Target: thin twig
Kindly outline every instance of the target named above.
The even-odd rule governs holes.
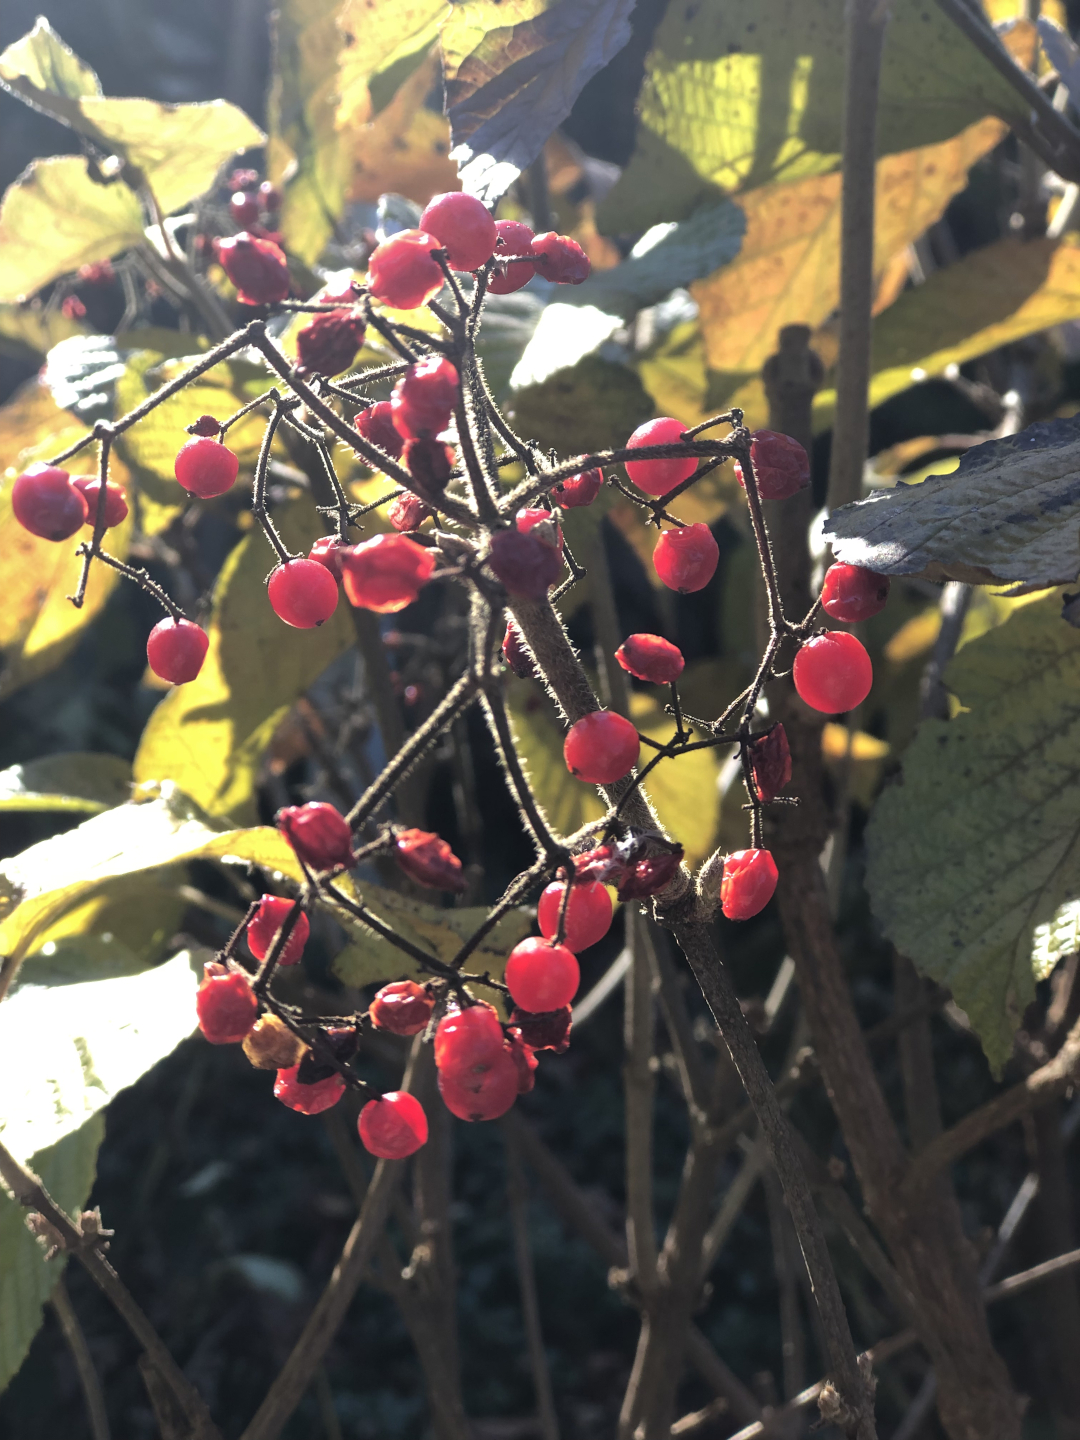
[[[103,1392],[84,1332],[72,1305],[63,1278],[56,1282],[50,1301],[74,1362],[83,1396],[93,1440],[110,1440],[110,1430]]]
[[[526,1186],[515,1130],[505,1124],[504,1116],[503,1131],[507,1160],[507,1192],[523,1317],[542,1440],[559,1440],[559,1429],[543,1337],[533,1261],[528,1233],[526,1206]]]

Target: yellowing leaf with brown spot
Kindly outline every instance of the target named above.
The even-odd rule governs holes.
[[[370,123],[378,108],[379,92],[374,82],[398,65],[405,70],[410,59],[431,44],[444,20],[452,13],[447,0],[375,0],[345,0],[335,20],[343,41],[337,76],[338,98],[336,120],[339,131]]]
[[[460,188],[455,164],[449,158],[449,126],[442,115],[426,107],[425,101],[437,80],[437,60],[433,53],[411,74],[383,110],[352,136],[349,196],[354,201],[374,201],[381,194],[391,190],[424,205],[435,194]]]

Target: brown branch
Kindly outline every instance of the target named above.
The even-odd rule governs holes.
[[[506,1126],[504,1116],[503,1131],[507,1160],[507,1192],[523,1317],[538,1413],[541,1440],[559,1440],[559,1428],[556,1414],[549,1366],[544,1345],[533,1261],[527,1228],[526,1189],[523,1167],[514,1129]]]
[[[55,1285],[50,1301],[72,1357],[83,1396],[93,1440],[110,1440],[110,1428],[101,1384],[81,1325],[72,1305],[62,1277]]]

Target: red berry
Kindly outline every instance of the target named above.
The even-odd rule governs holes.
[[[606,935],[612,923],[613,908],[609,894],[603,885],[595,882],[577,882],[572,885],[565,920],[565,931],[562,944],[574,953],[578,953],[596,943]],[[566,887],[565,882],[556,881],[546,887],[539,899],[537,913],[538,924],[542,935],[549,940],[557,936],[560,912]]]
[[[532,254],[533,230],[528,226],[518,221],[502,220],[496,222],[497,240],[495,255],[520,256]],[[524,260],[508,264],[499,263],[493,271],[488,283],[490,293],[500,295],[513,293],[528,283],[536,272],[536,267]]]
[[[230,175],[227,181],[227,186],[231,191],[255,189],[259,184],[259,176],[256,170],[249,168],[241,168],[237,167]]]
[[[406,829],[396,834],[394,857],[403,871],[420,885],[456,893],[464,891],[467,885],[462,873],[462,864],[447,842],[436,834],[416,829]]]
[[[507,961],[503,977],[516,1006],[534,1013],[558,1009],[572,1001],[579,987],[580,971],[576,955],[567,947],[539,937],[528,937],[513,948]]]
[[[640,633],[629,636],[615,653],[615,657],[621,667],[636,678],[656,684],[671,684],[681,675],[685,663],[682,653],[677,647],[661,637],[653,634]]]
[[[477,199],[463,192],[450,192],[434,196],[420,216],[420,229],[436,237],[447,252],[448,262],[453,269],[474,272],[491,258],[498,238],[496,223],[486,207]]]
[[[725,859],[721,887],[721,905],[724,916],[732,920],[746,920],[757,914],[768,904],[776,888],[778,877],[777,868],[770,851],[762,849],[750,849],[735,852]]]
[[[110,529],[122,523],[126,519],[129,512],[125,492],[120,485],[110,480],[106,482],[105,515],[105,528]],[[72,485],[81,492],[87,502],[87,517],[86,524],[93,527],[95,523],[100,483],[99,479],[88,476],[77,476],[72,479]]]
[[[417,495],[410,491],[404,491],[387,507],[387,518],[396,531],[405,532],[418,529],[425,519],[434,513],[431,507]]]
[[[346,820],[335,807],[327,803],[313,801],[303,805],[284,808],[277,813],[276,822],[300,860],[316,871],[325,871],[341,866],[349,867],[353,864],[352,847],[352,833]]]
[[[76,294],[70,294],[65,297],[60,306],[61,313],[66,319],[75,321],[84,319],[87,313],[85,302]],[[147,281],[147,290],[153,282]]]
[[[713,577],[719,561],[719,547],[708,526],[703,521],[662,532],[654,549],[653,560],[657,575],[667,587],[685,594],[703,589]]]
[[[246,230],[237,235],[217,242],[218,259],[238,293],[238,299],[244,304],[257,305],[279,302],[287,297],[290,289],[290,278],[284,253],[278,245],[269,240],[257,238]]]
[[[603,471],[599,468],[594,468],[571,477],[554,487],[551,493],[551,498],[560,508],[565,509],[589,506],[593,503],[603,485]]]
[[[503,1051],[504,1036],[496,1013],[492,1007],[482,1002],[460,1011],[449,1011],[437,1026],[434,1041],[434,1058],[438,1070],[454,1077],[467,1077],[489,1069]]]
[[[625,901],[650,897],[665,888],[681,865],[683,856],[683,848],[680,844],[675,850],[647,857],[629,865],[617,882],[617,893],[620,900]]]
[[[811,707],[827,714],[845,713],[854,709],[868,696],[873,680],[872,662],[861,642],[849,632],[826,632],[805,643],[796,655],[793,668],[793,678],[797,693]]]
[[[177,454],[174,467],[176,478],[183,488],[201,498],[211,498],[221,495],[230,489],[238,474],[239,460],[235,453],[217,440],[206,436],[196,436],[185,443]]]
[[[12,508],[16,519],[23,528],[38,537],[57,542],[68,539],[82,527],[87,517],[87,501],[81,490],[73,484],[67,471],[54,466],[34,465],[16,479],[11,492]]]
[[[520,678],[535,678],[537,673],[532,657],[526,650],[520,632],[511,620],[508,624],[502,646],[502,653],[505,661],[511,670]]]
[[[269,577],[268,594],[271,605],[275,612],[285,623],[294,628],[314,628],[322,624],[334,613],[338,600],[338,586],[328,567],[316,560],[299,558],[278,566]]]
[[[409,368],[395,385],[390,402],[394,427],[405,439],[432,438],[447,428],[459,393],[459,376],[456,367],[443,356],[429,356]]]
[[[562,552],[563,548],[563,538],[558,516],[555,512],[539,507],[519,510],[515,518],[515,524],[518,531],[523,534],[529,534]]]
[[[410,979],[386,985],[379,990],[369,1008],[369,1016],[375,1028],[403,1036],[412,1036],[424,1030],[429,1023],[434,1007],[434,1000],[424,988]]]
[[[329,1109],[339,1101],[345,1089],[345,1080],[337,1072],[311,1083],[303,1083],[298,1078],[298,1071],[302,1068],[298,1065],[285,1069],[278,1070],[273,1091],[276,1098],[291,1109],[306,1115],[315,1115]]]
[[[763,499],[776,500],[788,498],[810,483],[810,468],[809,457],[801,444],[786,434],[763,429],[754,432],[751,438],[750,452],[759,494]],[[745,488],[741,465],[736,461],[734,467],[736,477]]]
[[[230,198],[229,205],[230,214],[234,223],[243,229],[247,229],[258,224],[261,216],[260,206],[257,197],[246,191],[241,190],[233,193]]]
[[[407,310],[420,307],[437,294],[444,282],[442,269],[431,253],[441,248],[440,242],[433,236],[417,229],[397,232],[377,246],[368,262],[368,287],[374,299],[393,308]]]
[[[363,343],[365,334],[364,321],[357,312],[344,308],[317,315],[297,332],[297,352],[300,363],[305,370],[329,376],[335,375],[349,368]]]
[[[168,616],[155,626],[148,637],[146,651],[149,668],[160,678],[174,684],[188,683],[198,677],[208,648],[209,637],[201,627],[183,617],[177,621]]]
[[[276,212],[281,206],[281,195],[277,187],[268,181],[263,181],[259,186],[259,198],[264,209],[269,212]]]
[[[519,1092],[519,1075],[518,1068],[508,1050],[502,1047],[490,1067],[475,1075],[457,1076],[440,1069],[438,1077],[439,1090],[446,1107],[458,1118],[474,1122],[494,1119],[506,1113],[513,1105]]]
[[[371,405],[357,413],[354,419],[355,428],[367,439],[391,458],[396,459],[401,455],[404,443],[403,438],[394,426],[390,401],[382,401]]]
[[[517,1071],[518,1079],[518,1094],[529,1093],[535,1086],[535,1072],[538,1066],[538,1062],[532,1048],[524,1042],[520,1030],[511,1029],[508,1039],[508,1051]]]
[[[228,1044],[242,1041],[255,1024],[258,1014],[258,1003],[247,977],[241,971],[231,971],[212,961],[204,967],[204,978],[197,991],[196,1008],[199,1026],[205,1038],[213,1044]]]
[[[426,1143],[428,1136],[428,1125],[425,1113],[419,1101],[408,1092],[394,1091],[368,1102],[361,1110],[358,1122],[358,1131],[362,1143],[368,1152],[380,1158],[401,1159],[413,1154]]]
[[[340,582],[342,575],[342,552],[348,548],[348,542],[343,540],[338,536],[323,536],[316,540],[310,549],[308,559],[326,568],[336,581]]]
[[[626,473],[633,484],[644,493],[658,497],[666,495],[694,473],[699,462],[692,455],[624,462]],[[685,427],[681,421],[671,417],[659,417],[643,424],[636,429],[625,443],[629,449],[682,443]]]
[[[784,725],[778,722],[763,735],[750,742],[749,755],[755,793],[760,802],[770,803],[792,778],[792,759]]]
[[[435,439],[411,439],[404,444],[403,461],[409,472],[414,490],[433,505],[437,505],[450,478],[453,469],[454,455],[450,447]]]
[[[343,583],[347,597],[353,605],[380,613],[396,613],[415,601],[422,587],[430,578],[436,563],[435,553],[400,534],[379,534],[370,540],[349,549],[343,556]]]
[[[572,1021],[572,1006],[566,1005],[555,1011],[535,1013],[514,1009],[511,1016],[511,1025],[519,1029],[523,1042],[533,1050],[550,1049],[563,1054],[568,1047]]]
[[[636,730],[630,721],[615,712],[601,710],[585,715],[571,727],[564,741],[564,758],[568,768],[578,779],[595,784],[611,784],[627,775],[639,761],[640,741]]]
[[[492,536],[488,561],[491,569],[510,594],[536,600],[543,599],[562,573],[563,563],[560,549],[531,533],[524,533],[516,528],[512,530],[499,530]]]
[[[551,232],[547,232],[534,237],[531,251],[537,258],[537,271],[548,280],[561,284],[581,284],[591,274],[591,262],[580,245],[569,237]]]
[[[247,926],[247,942],[254,959],[264,961],[277,935],[293,908],[293,902],[287,898],[266,895],[259,901],[259,906]],[[301,910],[277,963],[283,966],[291,966],[299,961],[310,932],[310,924],[306,914]]]
[[[887,602],[891,583],[889,577],[858,566],[839,562],[831,565],[825,574],[821,597],[822,607],[831,618],[847,623],[866,620],[879,613]]]

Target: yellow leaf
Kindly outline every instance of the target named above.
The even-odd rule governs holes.
[[[922,613],[905,622],[889,639],[883,649],[883,655],[891,663],[900,665],[928,652],[935,642],[941,628],[941,614],[938,605],[932,605]]]
[[[371,86],[375,76],[392,73],[395,66],[407,67],[408,62],[430,46],[443,22],[452,12],[446,0],[394,0],[390,3],[372,4],[372,0],[345,0],[335,21],[343,37],[337,77],[338,98],[336,120],[339,130],[347,130],[369,123],[378,107],[373,101]]]
[[[881,779],[885,761],[890,752],[890,744],[860,730],[850,731],[844,725],[828,722],[822,731],[822,754],[826,765],[842,784],[845,780],[853,799],[865,809],[870,809]]]
[[[349,198],[354,201],[374,201],[381,194],[392,190],[424,205],[435,194],[460,188],[455,164],[449,158],[449,128],[444,116],[426,107],[425,100],[438,79],[437,58],[433,52],[404,82],[387,105],[370,122],[351,135]]]
[[[711,853],[720,816],[720,800],[717,782],[721,759],[727,751],[704,749],[662,761],[649,775],[643,786],[666,832],[684,846],[687,865],[694,866]],[[651,695],[636,691],[631,698],[631,716],[641,732],[661,743],[670,741],[675,724]],[[651,747],[642,747],[642,764],[652,757]]]

